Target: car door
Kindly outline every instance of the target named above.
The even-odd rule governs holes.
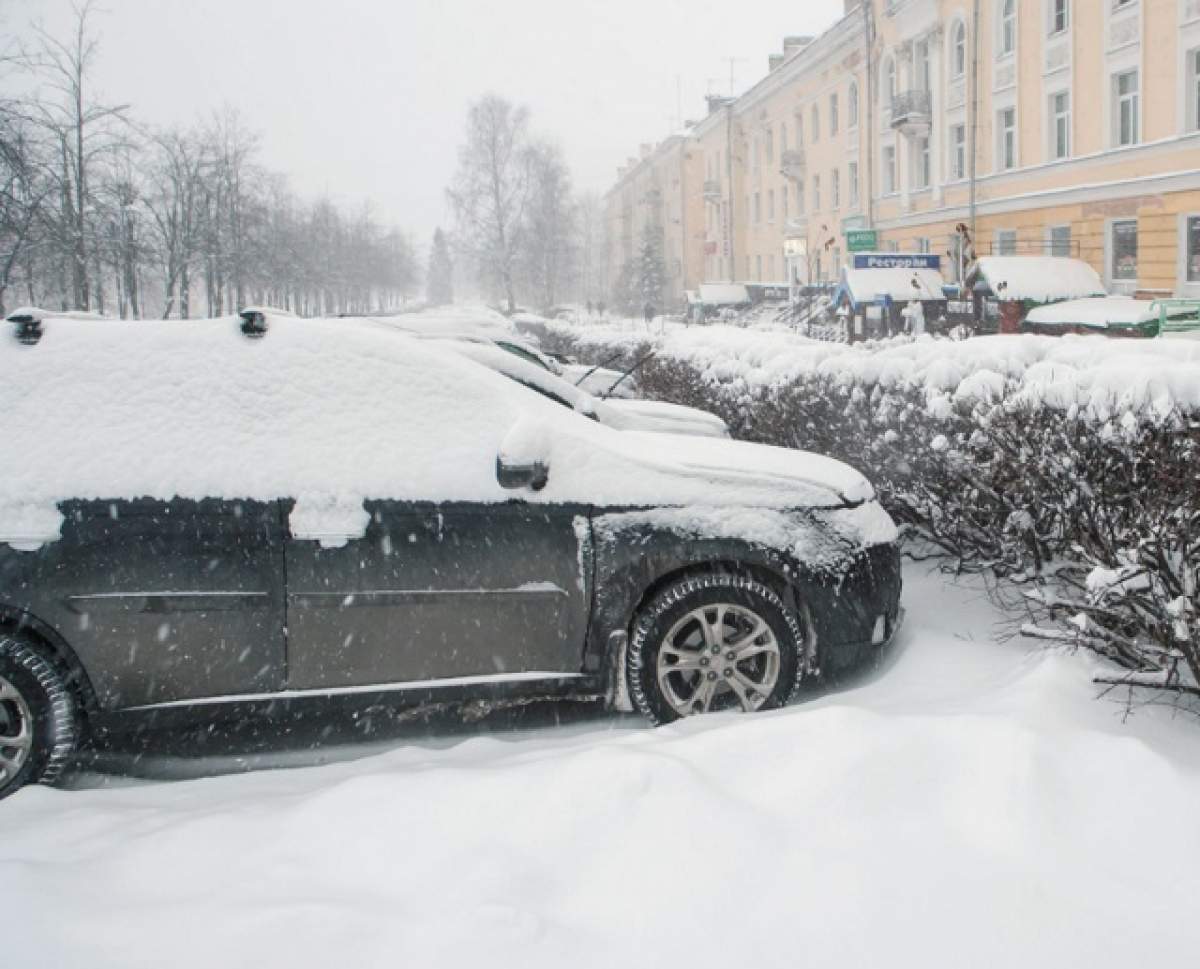
[[[44,547],[26,590],[30,612],[56,627],[79,655],[105,708],[116,709],[194,699],[275,691],[283,686],[285,654],[283,615],[283,550],[280,511],[276,501],[76,501],[65,503],[61,539]]]
[[[475,678],[516,680],[543,674],[579,674],[592,594],[587,508],[513,502],[440,504],[397,501],[368,501],[366,533],[338,548],[323,547],[317,542],[289,536],[286,547],[288,581],[289,687],[293,689],[334,689],[375,684],[396,685]]]

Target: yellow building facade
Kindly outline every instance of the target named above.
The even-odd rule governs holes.
[[[681,270],[671,300],[705,280],[805,284],[835,281],[854,241],[888,251],[938,253],[947,279],[955,279],[969,253],[1076,255],[1094,266],[1112,292],[1200,297],[1200,0],[847,0],[843,18],[818,38],[787,38],[761,81],[735,100],[710,98],[708,116],[622,174],[608,197],[610,229],[618,229],[639,172],[654,158],[681,166],[680,182],[688,184],[688,231],[678,235]],[[622,254],[615,244],[609,254],[618,264]]]

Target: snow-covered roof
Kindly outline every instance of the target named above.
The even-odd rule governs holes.
[[[1028,322],[1040,325],[1064,326],[1079,325],[1098,328],[1106,328],[1110,326],[1132,326],[1157,321],[1159,314],[1152,301],[1138,300],[1123,296],[1110,296],[1072,300],[1036,307],[1026,317]]]
[[[0,337],[0,522],[0,540],[34,545],[62,521],[56,504],[65,499],[173,498],[296,499],[298,508],[329,505],[335,518],[371,498],[459,501],[506,501],[513,496],[496,481],[496,456],[543,460],[552,468],[548,487],[524,500],[624,505],[692,504],[773,508],[832,505],[872,495],[869,483],[849,467],[821,456],[736,442],[629,433],[600,425],[450,349],[360,320],[273,319],[263,339],[247,340],[236,317],[207,321],[92,322],[50,319],[35,347]]]
[[[844,268],[843,273],[843,286],[855,305],[875,302],[885,295],[898,303],[916,299],[929,301],[944,299],[942,288],[944,281],[939,271],[923,268],[880,268],[864,269]]]
[[[1006,301],[1030,301],[1040,303],[1096,297],[1107,295],[1104,285],[1096,271],[1087,263],[1075,258],[1048,256],[987,256],[976,260],[974,275],[980,276],[997,298]]]
[[[715,306],[728,306],[745,304],[751,301],[748,291],[745,285],[733,283],[706,283],[700,285],[699,300],[700,304]]]

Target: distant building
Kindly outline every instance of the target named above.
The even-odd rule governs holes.
[[[855,241],[885,251],[938,253],[948,278],[956,278],[964,261],[964,238],[954,227],[968,225],[976,254],[1052,254],[1078,256],[1092,265],[1113,293],[1200,296],[1200,0],[847,0],[843,18],[818,38],[787,38],[762,79],[736,100],[710,98],[707,117],[623,170],[608,199],[613,259],[638,242],[637,228],[652,216],[635,187],[653,180],[679,208],[661,210],[669,267],[679,266],[675,296],[703,281],[836,283],[856,230],[876,230]]]

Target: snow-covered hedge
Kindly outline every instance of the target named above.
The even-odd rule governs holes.
[[[1200,341],[1112,341],[1097,337],[999,336],[960,341],[902,339],[850,347],[807,341],[784,332],[709,327],[651,332],[631,326],[584,328],[532,321],[524,326],[549,349],[591,362],[630,366],[653,350],[639,374],[642,387],[652,396],[716,411],[741,438],[835,455],[869,475],[893,514],[966,568],[987,569],[1020,586],[1030,634],[1092,647],[1118,661],[1142,681],[1194,692],[1200,671]]]

